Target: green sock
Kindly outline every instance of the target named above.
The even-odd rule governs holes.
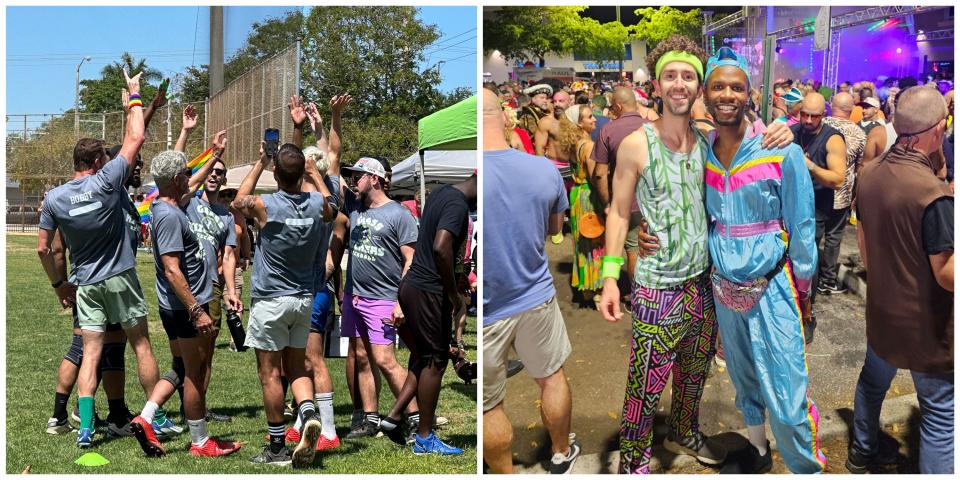
[[[80,424],[80,428],[93,430],[94,426],[94,397],[78,397],[78,404],[81,421]]]
[[[152,421],[158,424],[162,424],[165,422],[166,418],[166,412],[162,407],[157,409],[155,413]]]

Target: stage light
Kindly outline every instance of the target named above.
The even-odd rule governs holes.
[[[902,53],[902,49],[898,47],[896,50],[897,55]]]

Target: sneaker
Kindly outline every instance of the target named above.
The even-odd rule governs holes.
[[[412,448],[412,452],[416,455],[434,454],[443,455],[459,455],[463,453],[462,449],[446,444],[437,437],[433,431],[429,436],[425,438],[415,435],[415,441]]]
[[[90,428],[79,429],[77,436],[77,446],[80,448],[88,448],[92,445],[93,439],[93,432]]]
[[[351,425],[350,427],[351,431],[358,428],[363,422],[365,418],[365,413],[361,410],[354,410],[351,417]]]
[[[833,284],[821,283],[817,288],[817,292],[824,295],[841,294],[847,292],[846,286],[842,284]]]
[[[75,430],[75,429],[72,425],[67,418],[60,420],[55,417],[51,417],[48,421],[46,429],[46,433],[52,435],[58,435],[71,432]]]
[[[393,429],[389,430],[383,427],[382,421],[380,431],[392,441],[400,446],[407,445],[409,434],[404,431],[404,426],[409,424],[403,419],[396,420],[392,419],[390,420],[396,423],[396,425]]]
[[[191,444],[190,451],[190,455],[202,457],[212,457],[229,455],[237,451],[241,448],[241,444],[237,442],[223,441],[212,438],[208,438],[206,442],[203,445],[199,446]]]
[[[285,405],[284,414],[283,412],[285,422],[290,422],[294,420],[295,416],[293,408],[292,403],[288,403]]]
[[[141,448],[148,457],[161,457],[165,455],[165,451],[156,436],[152,424],[139,415],[130,422],[130,427],[138,441]]]
[[[340,445],[340,438],[336,435],[332,438],[327,437],[321,434],[317,442],[316,449],[318,452],[321,451],[330,450],[336,448]]]
[[[95,412],[94,421],[94,428],[100,428],[106,426],[107,422],[100,418],[97,412]],[[71,413],[71,419],[78,425],[82,423],[80,418],[79,409],[78,407],[75,407]]]
[[[687,455],[695,457],[700,462],[711,465],[718,465],[724,462],[727,455],[726,449],[715,441],[698,431],[693,435],[682,439],[677,437],[673,432],[669,432],[663,444],[664,448],[673,453],[680,455]]]
[[[297,429],[291,426],[286,430],[285,435],[285,443],[299,443],[301,438],[300,433]],[[269,440],[269,434],[266,439]]]
[[[846,468],[850,473],[857,474],[863,474],[868,472],[871,467],[876,467],[896,464],[899,459],[899,443],[893,438],[882,436],[880,439],[878,452],[873,455],[868,455],[862,454],[859,450],[852,446],[848,450],[848,457],[845,463]]]
[[[718,351],[714,358],[715,363],[718,367],[722,368],[726,368],[726,364],[722,349]]]
[[[353,429],[347,434],[346,439],[355,439],[375,436],[379,430],[379,429],[375,423],[365,420],[357,427]]]
[[[131,428],[130,422],[126,422],[122,424],[108,421],[108,426],[107,433],[108,437],[128,437],[135,436]]]
[[[811,344],[814,338],[814,332],[817,325],[816,317],[812,315],[809,321],[803,321],[803,327],[804,341],[806,345]]]
[[[523,370],[524,366],[522,362],[518,360],[509,360],[507,364],[507,379],[515,375]]]
[[[406,422],[407,429],[407,433],[405,441],[405,445],[411,445],[415,443],[415,437],[417,436],[417,432],[419,428],[419,422],[414,422],[408,418]]]
[[[183,427],[178,426],[172,422],[169,418],[165,418],[163,423],[161,424],[154,421],[151,425],[153,430],[159,438],[168,438],[172,436],[181,434],[184,430]]]
[[[772,454],[768,440],[766,454],[761,456],[755,446],[748,444],[746,448],[739,450],[733,454],[719,471],[720,474],[761,474],[769,472],[772,467]]]
[[[304,468],[310,466],[313,462],[315,457],[316,449],[322,427],[321,423],[317,417],[315,415],[306,421],[301,432],[301,438],[299,443],[294,449],[292,456],[293,468]]]
[[[281,466],[291,465],[292,461],[292,458],[289,450],[285,446],[277,453],[271,452],[269,444],[264,446],[262,452],[250,459],[251,463],[258,464],[265,464]]]
[[[551,459],[550,470],[550,474],[570,474],[577,459],[581,452],[581,446],[574,433],[570,432],[569,436],[570,442],[568,454],[556,453]]]
[[[213,421],[218,422],[232,422],[233,418],[229,415],[221,414],[216,413],[208,409],[205,416],[205,420],[209,422]]]

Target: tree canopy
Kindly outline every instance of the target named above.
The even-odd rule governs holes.
[[[659,43],[675,33],[685,35],[698,44],[702,36],[702,17],[699,9],[694,9],[684,12],[671,6],[662,6],[660,7],[649,7],[638,9],[634,12],[639,18],[638,22],[628,28],[634,37],[646,42],[648,51],[656,47]]]
[[[81,106],[80,111],[84,113],[99,113],[117,111],[122,109],[121,100],[121,92],[126,86],[123,74],[125,68],[131,76],[141,71],[141,94],[144,99],[150,99],[155,95],[162,76],[159,70],[149,67],[145,58],[137,59],[128,53],[124,53],[120,60],[104,66],[101,72],[100,78],[81,80],[80,100]]]
[[[582,38],[582,19],[579,14],[587,8],[580,6],[558,6],[548,7],[507,6],[486,15],[483,22],[484,38],[484,52],[488,53],[497,50],[507,60],[542,60],[547,53],[564,54],[573,50],[577,45],[576,41]]]

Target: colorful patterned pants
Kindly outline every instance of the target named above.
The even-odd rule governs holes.
[[[653,423],[661,395],[669,377],[673,374],[672,399],[669,427],[679,438],[689,437],[698,431],[699,404],[715,348],[717,328],[712,289],[708,273],[704,273],[673,289],[657,290],[634,284],[632,303],[634,323],[625,399],[620,432],[620,473],[648,474],[653,442]]]

